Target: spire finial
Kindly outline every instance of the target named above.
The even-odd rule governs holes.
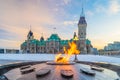
[[[74,32],[73,40],[75,41],[79,40],[76,34],[76,32]]]
[[[84,11],[84,7],[83,3],[84,5],[84,0],[81,0],[81,13],[80,18],[78,24],[78,25],[81,24],[86,24],[85,16]]]
[[[30,26],[30,32],[31,30],[31,24]]]
[[[76,32],[74,32],[74,39],[76,36]]]
[[[83,0],[81,0],[81,8],[82,8],[81,12],[81,16],[84,17],[85,16],[84,11],[84,4]]]
[[[56,27],[53,28],[54,33],[55,33]]]

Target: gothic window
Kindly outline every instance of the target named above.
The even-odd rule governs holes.
[[[80,34],[83,35],[83,33]]]
[[[49,44],[50,43],[47,43],[47,47]]]
[[[53,43],[51,43],[51,46],[53,46]]]
[[[31,48],[34,49],[34,47]]]
[[[30,46],[30,43],[27,45]]]

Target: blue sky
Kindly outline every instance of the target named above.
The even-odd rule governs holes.
[[[45,39],[49,37],[54,32],[53,28],[56,27],[55,33],[56,33],[63,39],[70,39],[73,37],[73,33],[76,32],[77,32],[78,27],[77,24],[80,16],[81,10],[81,0],[0,0],[0,48],[17,48],[19,49],[21,43],[26,40],[26,37],[29,30],[30,25],[32,26],[32,30],[36,39],[40,39],[42,32]],[[103,48],[106,45],[114,41],[120,41],[120,21],[119,23],[120,15],[120,0],[83,0],[84,6],[85,15],[87,23],[87,38],[91,40],[93,46],[99,49]]]

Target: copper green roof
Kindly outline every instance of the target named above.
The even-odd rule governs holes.
[[[39,42],[39,46],[45,46],[46,45],[46,41],[42,40]]]
[[[35,44],[39,43],[39,41],[35,39],[31,40],[30,41],[31,44]]]
[[[69,40],[61,40],[60,43],[60,45],[68,45]]]
[[[46,40],[49,41],[60,41],[61,40],[58,35],[59,34],[53,34]]]
[[[47,41],[59,41],[60,43],[60,45],[65,46],[63,45],[68,45],[68,42],[72,42],[73,40],[74,39],[66,40],[61,40],[58,36],[57,34],[52,34],[50,37],[50,39],[49,37]],[[44,40],[38,41],[40,40],[32,39],[34,40],[30,40],[30,44],[35,44],[39,46],[45,46],[46,45],[46,41]],[[91,41],[87,39],[86,38],[86,43],[87,45],[91,44]],[[21,46],[27,46],[27,42],[26,41],[22,43]]]
[[[24,42],[20,45],[24,46],[27,46],[27,42]]]
[[[86,38],[86,43],[87,45],[91,44],[91,41],[87,39]]]

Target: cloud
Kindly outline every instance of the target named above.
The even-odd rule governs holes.
[[[47,5],[46,5],[47,3],[43,0],[44,1],[40,0],[1,0],[0,3],[0,37],[1,35],[0,39],[3,39],[1,40],[0,41],[1,42],[0,46],[2,46],[2,44],[6,44],[2,47],[6,46],[7,47],[11,47],[9,46],[14,47],[14,46],[18,48],[19,48],[20,44],[25,40],[26,40],[29,29],[29,26],[32,25],[32,30],[36,39],[40,39],[41,33],[44,33],[45,38],[48,37],[51,32],[52,31],[48,29],[44,24],[52,24],[56,23],[57,20],[54,18],[54,14],[52,13],[55,13],[51,11],[51,6],[49,9]],[[15,44],[12,43],[15,42]],[[16,42],[18,41],[19,43]]]
[[[106,8],[105,7],[101,5],[97,5],[96,10],[97,13],[104,12],[106,13]]]
[[[108,15],[114,15],[119,13],[120,11],[120,1],[118,0],[109,0],[107,4],[105,5],[97,3],[95,5],[96,9],[95,9],[97,13],[104,13]]]
[[[67,5],[72,1],[70,0],[63,0],[64,4]]]
[[[87,16],[93,16],[95,14],[91,11],[89,10],[86,12]]]
[[[77,22],[79,22],[74,20],[68,21],[66,21],[67,18],[65,17],[69,17],[68,13],[65,10],[65,6],[69,4],[72,1],[70,0],[1,0],[0,3],[0,30],[3,30],[1,31],[0,32],[0,39],[2,39],[0,46],[5,43],[6,45],[7,43],[6,47],[14,47],[14,46],[18,48],[21,43],[26,40],[30,24],[32,27],[32,29],[35,39],[40,39],[42,32],[46,40],[53,32],[53,27],[57,27],[57,28],[56,32],[61,36],[59,37],[66,39],[71,37],[73,33],[74,27],[72,26],[77,25]],[[18,43],[16,43],[18,41],[20,42]],[[13,42],[15,42],[15,43],[14,45]],[[66,32],[64,31],[65,29],[66,31]]]
[[[108,11],[109,9],[108,13],[109,12],[112,14],[117,14],[120,10],[120,4],[119,0],[110,0],[109,5],[110,3],[109,7]]]
[[[70,26],[77,25],[78,21],[65,21],[63,22],[64,26],[65,26],[72,25]]]
[[[37,3],[36,0],[34,2],[33,0],[27,1],[23,0],[23,1],[18,2],[18,0],[14,1],[16,0],[10,0],[12,1],[7,0],[0,2],[1,3],[0,6],[0,12],[1,12],[0,16],[0,20],[1,20],[6,23],[6,22],[12,24],[23,23],[24,21],[24,24],[35,24],[33,23],[38,24],[38,23],[40,24],[49,23],[47,24],[54,23],[54,21],[55,21],[53,17],[52,12],[50,12],[50,11],[44,4],[46,3],[41,2],[43,1]],[[9,1],[6,3],[4,2]],[[17,4],[19,5],[16,5]]]

